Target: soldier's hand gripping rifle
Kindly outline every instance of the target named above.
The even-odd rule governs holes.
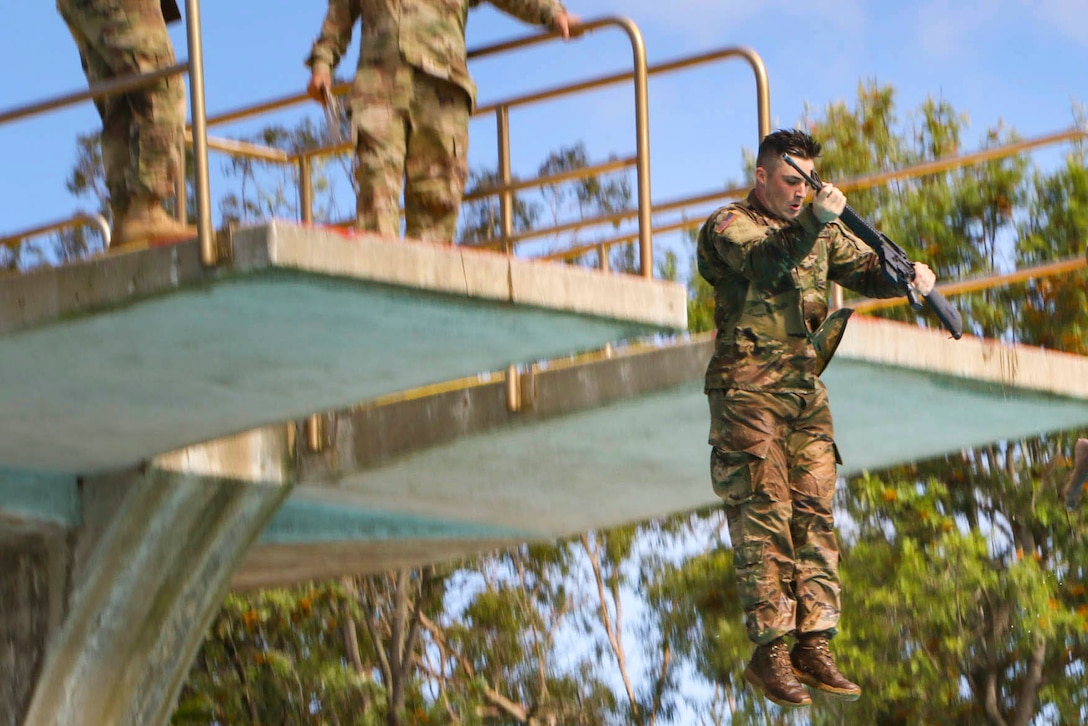
[[[913,309],[920,310],[923,305],[913,284],[915,276],[914,266],[903,249],[860,217],[850,206],[846,205],[839,217],[849,230],[877,252],[885,274],[894,285],[903,289]],[[934,288],[930,293],[924,296],[943,326],[957,340],[962,337],[963,327],[960,313]],[[788,154],[782,154],[783,160],[799,173],[806,183],[818,192],[824,186],[815,171],[810,175],[800,168]]]

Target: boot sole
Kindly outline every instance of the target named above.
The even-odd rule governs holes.
[[[840,700],[849,701],[854,701],[859,699],[861,695],[860,689],[856,690],[850,690],[833,687],[820,681],[810,674],[795,670],[798,680],[809,687],[827,694]]]
[[[766,688],[762,680],[747,668],[746,668],[743,674],[744,679],[766,698],[777,705],[786,708],[800,708],[811,705],[812,701],[809,696],[806,701],[795,702],[787,701],[779,698],[771,694]]]

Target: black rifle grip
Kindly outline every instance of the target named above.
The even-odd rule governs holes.
[[[911,283],[913,279],[913,265],[903,250],[885,235],[879,232],[847,204],[839,217],[840,221],[866,244],[872,248],[879,254],[886,271],[890,270],[893,277],[900,279],[900,284],[906,285],[906,293],[912,308],[918,311],[923,306]],[[929,303],[944,326],[956,340],[961,339],[963,332],[962,318],[959,313],[938,291],[934,290],[924,298]],[[814,189],[819,190],[823,185],[815,171],[810,175],[800,168],[788,153],[782,153],[782,159],[801,175],[802,179]],[[902,279],[904,275],[909,275],[908,279]]]
[[[955,340],[959,340],[963,334],[963,324],[960,312],[946,300],[935,288],[925,298],[942,324]]]
[[[176,0],[160,0],[160,5],[164,21],[168,24],[182,19],[179,7]]]
[[[908,284],[906,294],[911,308],[916,311],[923,309],[923,303],[917,292],[912,284]]]

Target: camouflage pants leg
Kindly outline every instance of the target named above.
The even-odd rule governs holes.
[[[404,186],[405,160],[407,152],[407,114],[411,95],[412,69],[408,66],[387,67],[367,66],[357,70],[352,92],[351,115],[356,136],[357,228],[395,238],[401,235],[400,201]]]
[[[409,120],[405,199],[406,236],[432,242],[452,244],[456,231],[459,209],[467,176],[468,127],[470,111],[469,95],[457,84],[414,71],[414,91]]]
[[[184,87],[181,77],[173,76],[139,90],[95,100],[103,125],[101,141],[103,158],[112,206],[116,212],[123,212],[134,196],[162,199],[173,197],[175,176],[179,170],[179,152],[185,117]],[[57,9],[67,24],[78,48],[83,68],[90,84],[121,76],[155,70],[175,64],[176,60],[158,0],[57,0]]]
[[[820,632],[835,633],[840,613],[839,552],[834,529],[832,506],[836,477],[836,456],[833,441],[833,428],[825,390],[821,387],[805,395],[737,391],[708,391],[711,418],[711,474],[715,492],[723,499],[734,552],[734,565],[749,638],[760,645],[792,632]]]
[[[455,84],[428,75],[409,66],[393,67],[363,67],[357,72],[352,97],[352,116],[356,133],[358,198],[357,203],[357,228],[395,237],[400,235],[400,199],[404,197],[406,236],[428,241],[452,244],[455,235],[459,208],[467,174],[467,155],[470,100],[465,91]]]

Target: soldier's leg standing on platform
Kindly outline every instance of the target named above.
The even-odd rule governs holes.
[[[351,104],[352,121],[356,135],[357,229],[374,232],[390,238],[401,237],[400,203],[404,185],[405,161],[408,139],[408,113],[412,89],[411,82],[413,70],[410,66],[403,65],[396,67],[368,67],[359,69],[354,82]]]
[[[113,246],[131,245],[196,233],[195,227],[183,225],[167,214],[162,205],[175,194],[175,180],[182,170],[178,147],[183,133],[185,113],[184,86],[180,76],[171,76],[139,90],[95,100],[102,122],[102,152],[113,217]],[[176,61],[159,0],[128,0],[109,2],[102,0],[58,0],[57,7],[74,37],[89,84],[122,76],[150,71],[173,65]]]
[[[433,77],[417,70],[414,75],[414,91],[409,120],[409,135],[405,169],[406,177],[405,200],[406,236],[436,243],[453,244],[463,192],[467,177],[468,126],[470,114],[470,98],[463,88],[449,81]]]

